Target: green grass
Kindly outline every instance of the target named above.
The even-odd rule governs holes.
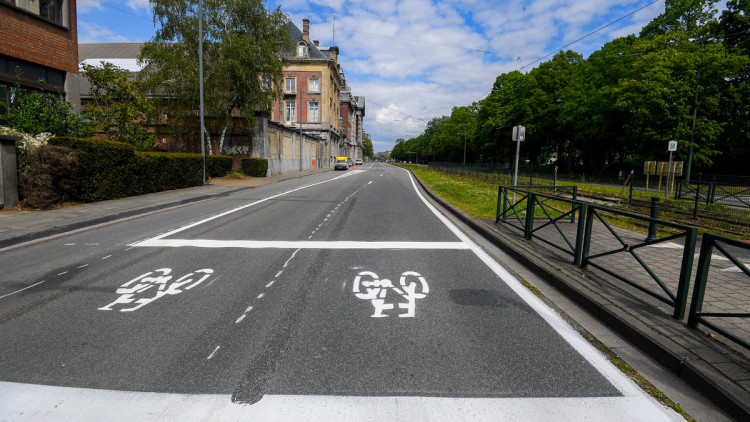
[[[241,179],[245,177],[244,173],[241,171],[235,170],[231,170],[233,171],[228,172],[225,177],[228,178],[237,179]]]

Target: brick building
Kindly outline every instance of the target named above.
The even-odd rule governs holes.
[[[66,96],[66,100],[78,105],[77,89],[70,89],[69,84],[75,83],[69,74],[78,74],[78,51],[75,0],[0,0],[0,113],[4,113],[14,97],[14,87],[17,83],[22,89],[33,90],[40,90]],[[73,95],[65,95],[70,91]]]
[[[320,46],[318,41],[310,40],[309,27],[309,19],[303,19],[303,31],[291,22],[287,23],[289,34],[295,46],[294,50],[283,55],[284,62],[282,96],[274,104],[270,120],[321,139],[321,149],[319,156],[327,158],[328,163],[319,163],[323,168],[332,165],[333,159],[337,156],[361,157],[361,119],[364,115],[364,97],[360,97],[361,111],[355,102],[353,106],[348,99],[353,98],[346,84],[343,71],[338,63],[339,48],[335,46],[327,47]],[[360,153],[356,154],[357,130],[360,138]],[[356,114],[359,109],[360,120],[352,119],[352,112]],[[345,113],[341,106],[348,107]],[[346,104],[342,96],[347,98]]]

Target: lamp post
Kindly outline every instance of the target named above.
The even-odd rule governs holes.
[[[696,69],[696,83],[693,116],[691,134],[688,155],[688,157],[685,174],[685,181],[689,182],[690,178],[693,153],[693,146],[695,129],[697,113],[698,85],[699,87],[699,69]]]
[[[206,167],[205,144],[205,132],[204,109],[203,75],[203,46],[202,23],[203,19],[202,8],[202,0],[199,0],[199,26],[198,30],[199,46],[199,86],[200,108],[200,129],[201,151],[203,162],[203,185],[206,186]]]

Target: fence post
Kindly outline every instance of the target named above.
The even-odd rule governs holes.
[[[673,315],[675,319],[680,320],[684,317],[689,289],[696,243],[698,229],[694,227],[689,227],[686,233],[682,263],[679,277],[678,288],[675,303],[675,310]]]
[[[527,200],[526,213],[526,221],[524,229],[524,238],[531,240],[533,236],[533,227],[535,207],[535,194],[528,190],[526,200]]]
[[[717,185],[717,182],[712,182],[709,186],[709,191],[710,195],[707,194],[707,204],[711,204],[715,202],[715,193]]]
[[[693,219],[697,219],[697,215],[699,199],[700,196],[701,184],[702,173],[698,172],[698,180],[695,192],[694,205],[693,215],[692,217]]]
[[[704,233],[702,241],[692,299],[688,318],[687,325],[693,328],[697,326],[699,319],[698,315],[701,311],[707,282],[713,247],[715,239],[711,233]]]
[[[573,191],[572,198],[574,201],[577,201],[577,187],[575,184],[573,187]],[[570,222],[573,223],[575,222],[575,213],[571,213],[571,218]],[[582,215],[578,217],[583,219],[583,215]]]
[[[587,208],[585,218],[586,218],[584,234],[583,249],[581,255],[580,262],[581,260],[580,266],[585,269],[587,265],[587,256],[589,255],[591,239],[593,228],[593,222],[594,214],[596,214],[596,208],[592,206]]]
[[[659,219],[659,197],[654,196],[651,197],[650,218],[655,219]],[[645,241],[653,241],[657,240],[657,225],[654,221],[649,223],[648,235]]]
[[[630,177],[630,184],[629,193],[628,204],[629,206],[632,205],[633,184],[634,174],[634,170],[631,170]]]
[[[496,218],[495,223],[498,223],[501,215],[505,215],[506,208],[502,193],[503,191],[503,187],[501,184],[498,188],[498,193],[496,211]],[[502,206],[502,214],[500,214],[500,210]]]
[[[584,231],[586,228],[585,220],[586,222],[586,213],[588,210],[588,204],[584,203],[580,203],[578,206],[579,213],[578,218],[578,231],[576,235],[576,245],[575,256],[574,260],[576,265],[581,265],[583,258],[583,241],[587,234]]]

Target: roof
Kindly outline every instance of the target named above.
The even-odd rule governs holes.
[[[287,22],[287,30],[295,46],[298,42],[303,40],[303,33],[291,20]],[[322,53],[320,49],[313,44],[308,42],[306,42],[309,48],[309,58],[318,59],[325,59],[329,58],[329,55]],[[289,57],[295,57],[296,52],[295,50],[285,53],[284,56]]]
[[[107,58],[114,59],[135,59],[139,57],[141,49],[144,43],[78,43],[78,62],[80,63],[89,59],[103,59]]]

